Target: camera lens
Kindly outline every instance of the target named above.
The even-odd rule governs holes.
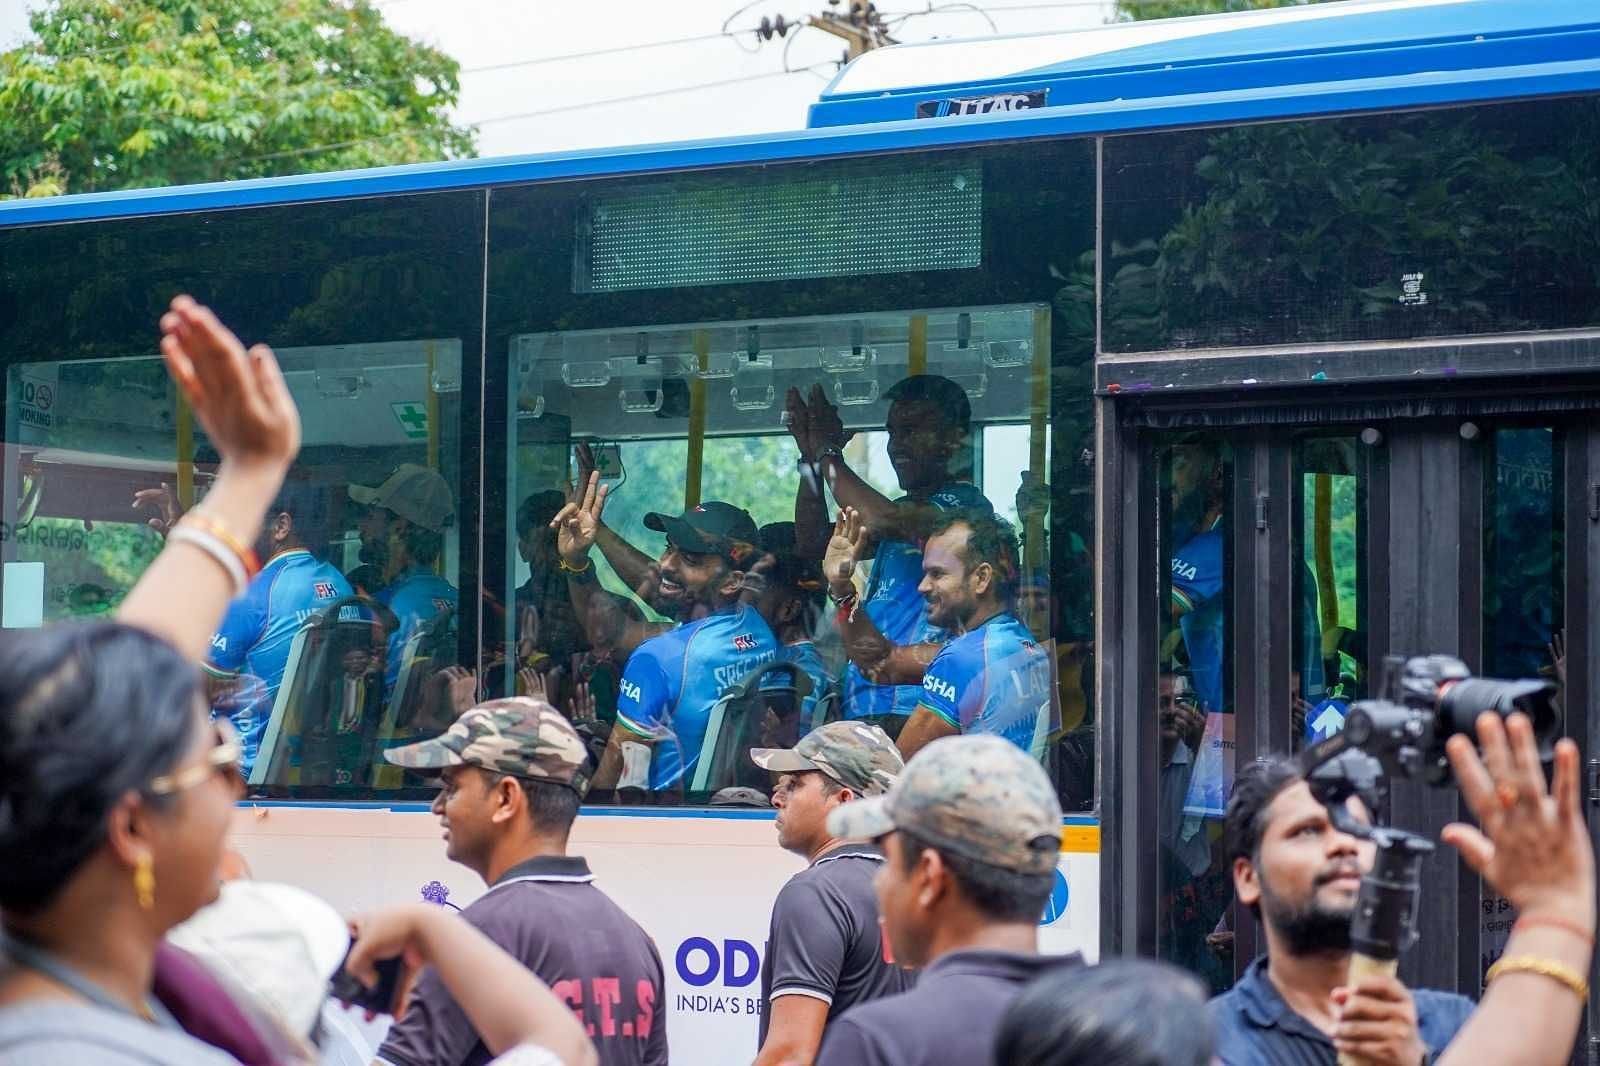
[[[1482,678],[1468,678],[1443,686],[1438,702],[1438,717],[1447,728],[1440,731],[1441,738],[1458,732],[1475,736],[1475,719],[1484,712],[1497,713],[1503,718],[1517,712],[1527,715],[1531,722],[1541,758],[1550,759],[1561,725],[1553,699],[1557,689],[1553,683],[1537,679],[1505,680]]]

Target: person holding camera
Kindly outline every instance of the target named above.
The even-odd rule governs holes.
[[[1240,771],[1227,807],[1223,839],[1237,901],[1260,920],[1267,948],[1232,989],[1211,1001],[1218,1057],[1225,1066],[1276,1066],[1280,1064],[1334,1064],[1339,1053],[1348,1053],[1373,1066],[1419,1066],[1446,1047],[1462,1028],[1475,1005],[1467,998],[1453,993],[1406,989],[1394,976],[1370,977],[1351,989],[1346,983],[1351,957],[1351,928],[1363,876],[1374,864],[1375,846],[1337,828],[1327,808],[1313,795],[1298,762],[1275,754]],[[1353,818],[1365,824],[1370,814],[1358,798],[1347,801]]]

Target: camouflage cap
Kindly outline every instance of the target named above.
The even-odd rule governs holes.
[[[976,862],[1022,873],[1045,873],[1056,868],[1060,852],[1062,813],[1053,786],[1039,764],[1016,746],[999,737],[978,735],[945,738],[932,742],[913,757],[888,795],[844,805],[828,814],[827,832],[836,838],[870,840],[896,830],[904,830],[929,844]]]
[[[435,770],[453,766],[476,766],[486,770],[532,780],[543,780],[568,785],[583,795],[588,783],[586,746],[569,721],[548,703],[525,696],[492,700],[465,711],[445,733],[435,738],[384,751],[385,760],[410,769]]]
[[[859,722],[839,721],[824,725],[807,734],[794,748],[753,748],[749,755],[758,766],[778,774],[818,770],[861,796],[876,796],[887,792],[903,769],[903,761],[895,744],[880,728]]]

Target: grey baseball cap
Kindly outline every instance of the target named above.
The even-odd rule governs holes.
[[[1057,866],[1061,846],[1062,814],[1053,786],[1039,764],[1016,746],[999,737],[978,735],[942,738],[927,745],[908,762],[898,780],[886,795],[865,799],[837,808],[828,815],[828,834],[841,839],[871,840],[901,829],[931,845],[976,862],[1022,873],[1047,873]]]
[[[894,743],[879,727],[858,722],[841,721],[826,724],[810,732],[792,748],[752,748],[750,758],[760,767],[775,773],[819,771],[862,796],[877,796],[887,792],[905,766]]]

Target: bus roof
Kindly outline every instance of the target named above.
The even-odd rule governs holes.
[[[1594,58],[1600,50],[1600,4],[1592,0],[1344,0],[1333,2],[1204,16],[1121,23],[1073,31],[899,45],[867,53],[841,71],[810,110],[811,127],[938,117],[964,109],[948,107],[950,101],[998,100],[990,107],[1060,106],[1215,93],[1220,91],[1372,79],[1430,72],[1489,70],[1564,59]],[[928,82],[929,71],[942,75],[937,83]]]
[[[1600,5],[1593,0],[1343,0],[1325,5],[1104,27],[1074,33],[899,46],[872,52],[848,66],[813,107],[811,129],[732,138],[435,163],[175,187],[0,202],[0,228],[570,179],[594,178],[1020,140],[1600,91]],[[1033,110],[969,114],[931,120],[914,119],[917,101],[1000,87],[1047,90],[1046,106]],[[960,70],[968,80],[938,86],[902,84],[914,69]]]

